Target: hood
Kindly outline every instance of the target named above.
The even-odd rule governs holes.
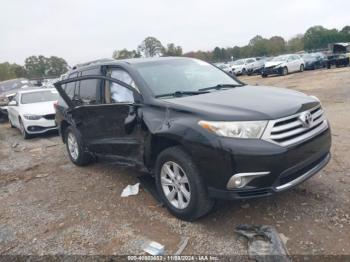
[[[269,61],[265,63],[264,66],[267,67],[277,66],[285,63],[285,61]]]
[[[232,65],[231,68],[234,69],[241,69],[245,66],[243,65]]]
[[[319,103],[316,99],[299,92],[282,88],[259,86],[244,86],[231,89],[211,92],[212,93],[168,99],[166,101],[176,110],[196,112],[202,119],[217,121],[223,120],[228,121],[243,121],[266,120],[270,120],[292,115],[311,108],[315,106]]]
[[[53,114],[55,114],[54,101],[49,101],[51,102],[46,102],[27,104],[21,104],[20,106],[20,110],[22,114],[42,115]]]

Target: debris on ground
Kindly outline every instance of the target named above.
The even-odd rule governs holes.
[[[20,143],[16,142],[12,144],[12,148],[16,148],[19,144]]]
[[[44,174],[38,174],[34,177],[37,178],[43,178],[48,176],[50,174],[46,173],[42,173]]]
[[[42,148],[40,147],[36,148],[34,148],[28,151],[31,153],[37,153],[42,151]]]
[[[262,225],[238,225],[235,231],[248,239],[248,255],[250,259],[254,259],[256,261],[268,262],[277,261],[282,261],[284,262],[291,261],[288,256],[288,252],[276,229],[272,226]]]
[[[178,246],[177,251],[173,254],[176,255],[181,255],[184,250],[186,247],[188,243],[189,239],[189,237],[183,237],[180,242]]]
[[[121,196],[122,197],[127,197],[133,195],[137,195],[139,191],[139,187],[140,183],[136,183],[135,185],[129,185],[123,189]]]
[[[154,256],[163,255],[164,255],[164,250],[165,252],[164,246],[157,242],[153,241],[148,241],[150,242],[146,242],[142,247],[143,251],[144,251],[149,254]]]

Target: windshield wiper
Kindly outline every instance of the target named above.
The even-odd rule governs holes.
[[[218,85],[210,87],[202,88],[197,91],[205,91],[214,89],[219,90],[223,88],[233,88],[241,86],[244,86],[241,84],[218,84]]]
[[[176,91],[172,93],[170,93],[158,95],[154,96],[157,98],[170,96],[177,97],[182,97],[184,95],[195,95],[208,93],[207,91],[203,90],[199,90],[197,91]]]

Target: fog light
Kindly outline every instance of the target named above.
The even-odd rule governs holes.
[[[239,173],[232,176],[229,180],[227,184],[227,189],[233,189],[242,188],[248,184],[249,182],[258,177],[263,176],[270,174],[270,172],[256,172],[252,173]]]
[[[242,186],[241,185],[243,181],[242,182],[242,177],[237,177],[234,179],[234,183],[236,187]]]

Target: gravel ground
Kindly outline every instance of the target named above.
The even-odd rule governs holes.
[[[288,238],[286,245],[290,254],[350,254],[350,157],[350,68],[313,71],[294,74],[283,77],[271,77],[264,79],[259,76],[241,77],[242,80],[250,84],[279,86],[302,91],[308,94],[318,96],[321,100],[331,123],[333,135],[332,160],[325,169],[298,187],[274,197],[245,201],[219,201],[213,213],[193,223],[181,221],[173,217],[150,196],[142,187],[138,195],[125,198],[120,197],[123,188],[129,184],[136,184],[140,173],[128,168],[101,162],[82,168],[74,166],[69,160],[64,146],[58,136],[52,135],[43,136],[24,141],[16,129],[11,129],[8,124],[0,124],[0,254],[94,254],[98,255],[127,254],[143,254],[141,246],[145,241],[153,240],[165,245],[166,254],[174,254],[182,237],[189,237],[189,242],[182,254],[246,255],[247,242],[234,233],[235,226],[242,223],[271,225]]]

